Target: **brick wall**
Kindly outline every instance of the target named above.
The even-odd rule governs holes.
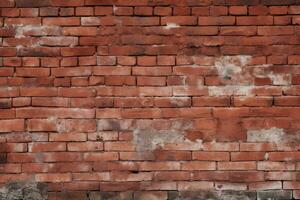
[[[14,188],[9,182],[25,182],[36,187],[40,184],[47,187],[49,200],[76,199],[90,200],[103,199],[167,200],[184,199],[300,199],[300,151],[300,55],[300,2],[296,0],[1,0],[0,39],[0,182],[3,187]]]

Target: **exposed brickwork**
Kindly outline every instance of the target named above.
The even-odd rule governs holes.
[[[20,181],[35,187],[41,183],[47,185],[49,200],[78,199],[82,200],[115,199],[154,200],[199,199],[300,199],[299,165],[300,155],[300,50],[299,45],[300,1],[296,0],[0,0],[0,184],[5,186],[0,189],[0,196],[11,194],[11,188],[15,188],[18,194],[25,190]],[[44,194],[38,198],[45,199]]]

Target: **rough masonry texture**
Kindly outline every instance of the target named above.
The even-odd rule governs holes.
[[[300,0],[0,0],[0,199],[7,200],[205,200],[255,200],[300,199]]]

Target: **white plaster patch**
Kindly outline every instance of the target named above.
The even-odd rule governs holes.
[[[182,97],[184,98],[177,98],[179,97],[175,98],[171,98],[170,102],[173,106],[174,105],[181,107],[185,105],[187,104],[185,103],[187,103],[189,99],[187,98]]]
[[[272,80],[273,85],[290,85],[291,83],[291,76],[288,74],[278,74],[271,73],[267,75],[269,76],[268,77]]]
[[[92,25],[90,26],[96,25],[100,25],[100,18],[98,17],[82,17],[81,20],[81,25],[89,26]]]
[[[225,79],[234,78],[237,74],[241,74],[244,66],[245,67],[248,64],[250,59],[251,59],[251,56],[223,56],[221,57],[216,59],[215,63],[215,67],[217,68],[219,76],[223,77]]]
[[[118,9],[118,7],[114,5],[113,6],[113,13],[115,13]]]
[[[250,142],[267,142],[279,144],[282,143],[287,140],[286,134],[283,129],[274,127],[273,127],[269,129],[253,130],[249,130],[247,133],[247,141]]]
[[[163,28],[165,29],[169,29],[167,30],[171,29],[180,27],[181,26],[175,23],[167,23],[165,27]]]
[[[27,35],[34,36],[40,36],[55,35],[59,35],[61,30],[59,26],[44,26],[30,25],[26,25],[22,26],[18,25],[17,27],[16,25],[16,33],[15,38],[23,38],[29,36]]]
[[[265,160],[269,160],[269,153],[265,153],[264,158]]]
[[[272,127],[274,128],[267,129],[255,130],[251,130],[247,132],[247,141],[250,142],[270,142],[279,143],[282,139],[284,137],[285,133],[283,129],[278,129],[280,128]]]
[[[202,140],[197,140],[194,142],[186,139],[182,133],[181,131],[173,130],[162,130],[149,129],[145,130],[136,130],[133,132],[134,138],[133,142],[136,145],[137,151],[141,152],[146,151],[152,151],[156,149],[163,148],[166,144],[188,145],[190,149],[193,149],[198,150],[202,149]]]
[[[250,86],[234,85],[228,85],[226,86],[209,86],[208,89],[209,96],[228,96],[232,95],[243,96],[254,96],[252,92],[254,88],[254,86]]]

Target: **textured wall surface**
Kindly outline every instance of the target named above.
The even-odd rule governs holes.
[[[22,198],[60,200],[68,199],[91,200],[141,200],[250,199],[300,199],[300,72],[300,1],[296,0],[0,0],[0,198],[5,199],[18,199]]]

